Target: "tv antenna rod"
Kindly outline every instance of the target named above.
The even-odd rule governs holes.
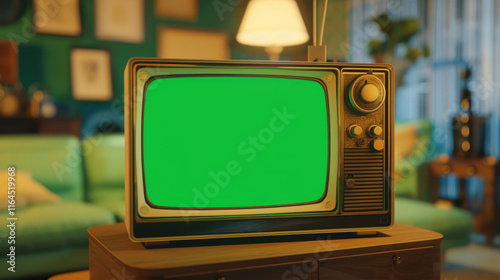
[[[318,45],[317,26],[317,0],[313,0],[313,12],[312,10],[313,18],[313,45],[308,45],[308,61],[313,62],[326,62],[326,45],[322,45],[323,41],[323,37],[326,18],[326,13],[328,4],[328,0],[324,0],[323,16],[322,17],[319,38],[319,43]]]

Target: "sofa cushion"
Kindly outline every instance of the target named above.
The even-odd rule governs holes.
[[[86,177],[90,193],[95,189],[108,188],[124,189],[125,169],[125,159],[124,134],[97,134],[82,140],[82,146],[85,165]]]
[[[61,135],[31,135],[10,135],[0,136],[0,170],[5,170],[11,166],[15,166],[17,170],[23,170],[31,172],[33,179],[39,182],[53,192],[57,194],[64,200],[83,200],[83,173],[80,141],[75,136]]]
[[[395,167],[395,195],[397,196],[422,199],[426,199],[428,195],[427,187],[428,183],[426,175],[425,163],[436,155],[436,147],[432,138],[433,126],[428,120],[421,120],[405,123],[397,123],[395,129],[395,150],[397,154],[395,157],[397,160]]]
[[[17,208],[43,203],[55,203],[60,201],[60,197],[55,194],[39,183],[34,180],[29,172],[17,170],[10,172],[6,170],[0,170],[0,195],[0,210],[7,210],[10,204],[9,201],[15,201],[15,206]],[[9,189],[7,182],[13,183],[13,188]],[[12,177],[13,181],[7,181]],[[10,199],[12,195],[13,199]]]
[[[100,207],[82,202],[70,201],[63,201],[56,204],[41,204],[16,210],[16,217],[18,218],[16,222],[16,252],[23,253],[29,252],[50,251],[71,247],[85,246],[88,242],[87,228],[94,226],[113,223],[115,222],[113,214]],[[5,226],[0,228],[0,235],[6,237],[9,233],[9,229]],[[0,220],[7,221],[7,211],[1,211],[0,216]],[[2,253],[6,251],[7,246],[4,241],[0,246],[2,249]]]
[[[107,188],[106,186],[101,187],[103,188],[93,190],[89,199],[95,204],[100,206],[113,213],[116,217],[119,222],[123,222],[125,217],[125,198],[124,189]]]
[[[449,208],[441,208],[429,203],[407,198],[397,197],[395,200],[395,222],[410,225],[438,232],[444,235],[443,243],[450,247],[460,245],[464,245],[468,243],[473,227],[473,219],[471,214],[464,210],[455,207]],[[442,249],[446,249],[444,245]]]

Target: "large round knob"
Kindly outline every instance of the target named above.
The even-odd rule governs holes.
[[[360,126],[353,124],[348,127],[348,135],[351,137],[357,137],[361,135],[363,131],[363,130]]]
[[[384,147],[384,140],[379,139],[375,139],[370,142],[370,148],[374,151],[383,151]]]
[[[385,100],[386,93],[384,84],[378,77],[372,74],[367,74],[359,76],[351,83],[347,97],[347,102],[350,107],[358,113],[363,114],[367,114],[375,111],[382,106]]]
[[[376,101],[378,98],[380,93],[378,88],[375,85],[371,84],[366,84],[362,86],[360,93],[361,99],[366,102],[370,103]]]
[[[383,131],[381,127],[376,125],[371,125],[368,129],[368,134],[372,137],[377,137],[381,135]]]

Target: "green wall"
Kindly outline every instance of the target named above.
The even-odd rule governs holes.
[[[135,44],[119,42],[99,41],[94,37],[94,1],[88,0],[81,0],[82,36],[76,37],[54,36],[34,33],[32,26],[33,7],[31,1],[24,1],[25,8],[22,16],[15,22],[8,25],[0,26],[0,39],[16,38],[19,44],[20,78],[26,91],[32,85],[36,83],[46,89],[48,94],[60,102],[70,104],[72,109],[68,112],[72,115],[80,115],[84,118],[93,111],[106,109],[117,104],[110,102],[89,102],[73,101],[71,94],[70,65],[69,56],[70,49],[74,47],[93,48],[100,48],[109,50],[111,54],[114,100],[122,100],[123,90],[123,73],[127,60],[132,57],[156,57],[156,27],[161,24],[180,26],[191,26],[197,28],[205,28],[227,31],[233,39],[237,28],[232,23],[238,7],[232,7],[224,12],[222,21],[214,6],[213,1],[199,0],[199,16],[198,21],[192,22],[158,19],[154,16],[152,0],[146,0],[145,13],[145,41],[140,44]]]

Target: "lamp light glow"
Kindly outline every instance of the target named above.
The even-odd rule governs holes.
[[[266,47],[266,51],[276,53],[278,57],[283,47],[302,44],[308,41],[309,36],[298,6],[295,0],[251,0],[248,5],[242,20],[236,39],[239,43],[254,46]]]

